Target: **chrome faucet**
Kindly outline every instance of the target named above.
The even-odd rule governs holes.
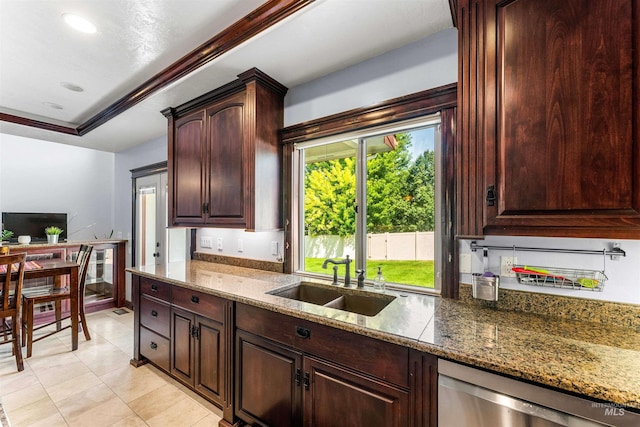
[[[341,264],[345,264],[346,268],[345,276],[344,281],[344,287],[350,287],[350,263],[353,261],[349,257],[347,254],[345,260],[336,261],[331,259],[327,259],[323,262],[322,269],[326,269],[329,263],[336,265],[334,268],[334,273],[333,284],[337,286],[337,265]]]

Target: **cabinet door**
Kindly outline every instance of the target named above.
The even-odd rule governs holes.
[[[640,82],[640,58],[636,53],[640,47],[640,3],[636,0],[605,0],[590,2],[579,0],[523,0],[515,1],[487,0],[483,1],[461,1],[461,65],[462,107],[460,155],[474,161],[474,154],[484,173],[469,164],[467,168],[471,176],[461,176],[459,188],[479,203],[459,206],[468,213],[459,219],[463,234],[520,234],[588,237],[640,237],[640,99],[637,95]],[[483,213],[482,221],[476,221],[474,210]],[[473,224],[481,224],[482,230],[473,230]]]
[[[197,316],[196,321],[197,332],[195,336],[195,387],[197,391],[207,396],[221,405],[223,401],[224,379],[224,337],[223,324],[203,317]]]
[[[207,136],[209,153],[208,180],[208,211],[206,215],[206,223],[213,225],[240,226],[244,227],[246,222],[244,209],[245,187],[244,167],[245,161],[245,134],[244,125],[245,121],[244,112],[245,93],[241,92],[214,104],[207,109]]]
[[[174,132],[172,146],[170,150],[170,159],[173,179],[169,196],[171,215],[172,225],[202,224],[204,220],[205,200],[204,192],[205,186],[205,164],[206,154],[204,138],[205,134],[205,124],[204,111],[201,110],[175,120],[175,129],[169,130]]]
[[[171,374],[178,379],[187,384],[193,386],[194,380],[194,342],[192,338],[195,328],[195,315],[188,312],[172,308],[171,315]]]
[[[304,363],[305,386],[304,405],[304,425],[310,427],[332,427],[337,425],[344,426],[391,427],[389,426],[403,427],[408,425],[409,415],[409,396],[408,392],[360,375],[352,371],[305,356]],[[308,374],[309,382],[307,387],[306,378]]]
[[[291,426],[299,426],[301,418],[300,408],[302,375],[301,370],[301,354],[293,350],[239,330],[236,336],[236,385],[235,412],[238,417],[251,425],[284,427]]]

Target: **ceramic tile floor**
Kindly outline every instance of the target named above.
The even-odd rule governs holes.
[[[130,365],[133,345],[133,314],[129,309],[127,314],[118,315],[110,309],[90,314],[87,319],[92,337],[91,341],[86,341],[80,332],[78,350],[71,352],[71,337],[68,329],[34,344],[32,358],[25,359],[25,371],[17,372],[10,344],[0,345],[0,398],[13,427],[38,426],[217,426],[222,412],[216,407],[193,393],[152,366],[146,365],[136,368]]]

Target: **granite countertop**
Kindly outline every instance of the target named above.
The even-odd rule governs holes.
[[[377,315],[370,317],[275,296],[265,292],[291,287],[300,280],[315,281],[301,276],[275,273],[201,261],[191,261],[160,266],[147,266],[126,269],[133,273],[237,301],[405,346],[441,357],[604,401],[640,410],[640,329],[607,325],[499,310],[432,296],[387,290],[397,298]]]
[[[3,246],[6,246],[10,248],[10,250],[21,249],[28,249],[26,248],[35,249],[44,248],[61,247],[76,246],[74,245],[89,244],[87,245],[118,243],[123,242],[127,242],[127,240],[121,239],[96,239],[92,240],[73,240],[61,241],[56,244],[50,244],[45,241],[39,242],[32,242],[28,244],[24,244],[3,242]]]

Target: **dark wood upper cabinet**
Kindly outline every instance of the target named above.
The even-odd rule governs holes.
[[[457,155],[458,227],[460,237],[494,234],[635,238],[640,236],[640,0],[511,0],[460,0],[458,13],[459,43],[459,142]]]
[[[169,213],[171,226],[202,226],[240,228],[251,230],[269,230],[281,228],[281,172],[282,150],[278,140],[278,131],[283,125],[283,99],[287,89],[265,74],[255,68],[239,75],[239,79],[178,107],[164,110],[163,114],[169,118],[168,164],[169,184]]]

